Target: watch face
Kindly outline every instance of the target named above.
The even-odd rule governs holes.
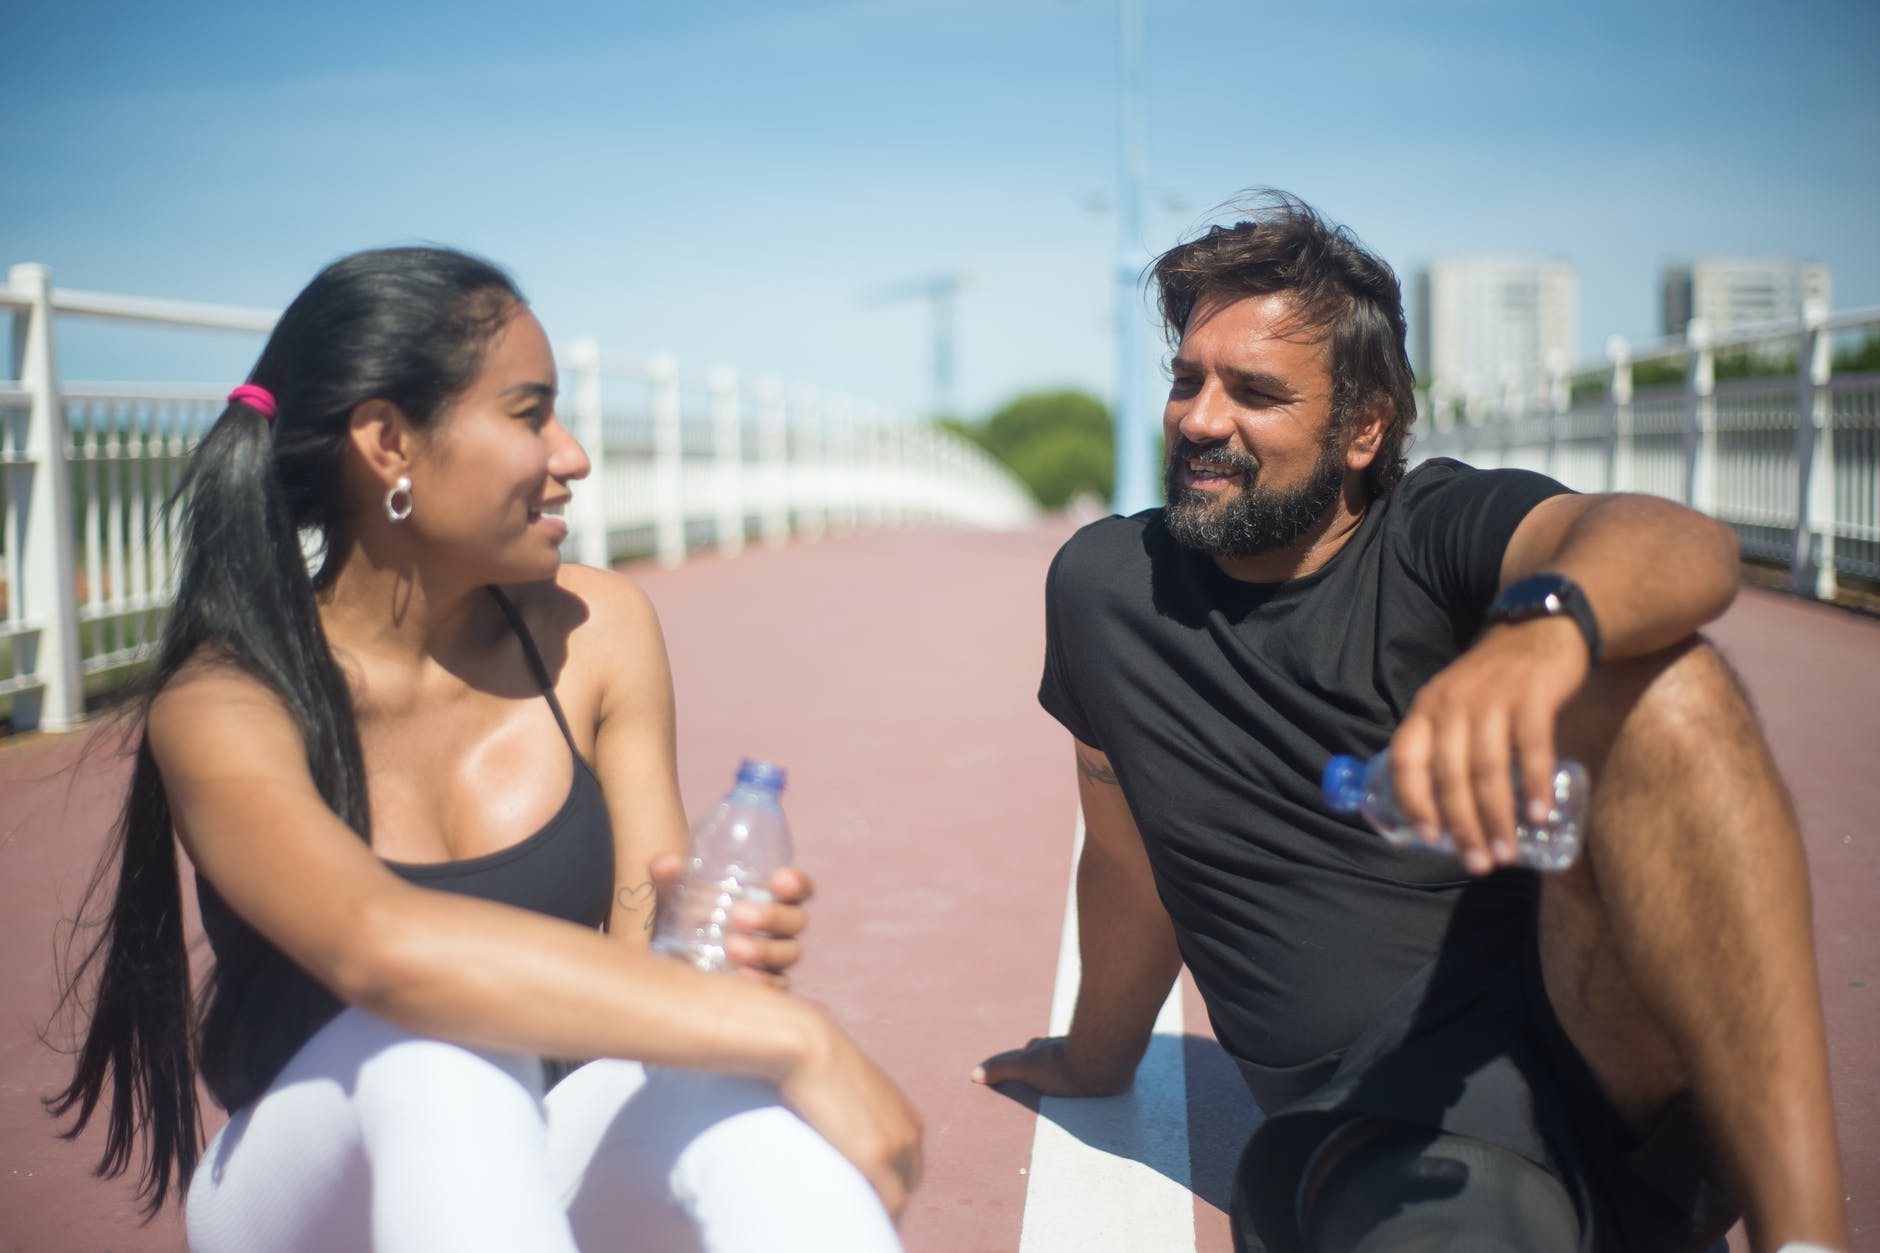
[[[1520,580],[1504,589],[1490,606],[1490,620],[1512,621],[1541,616],[1559,615],[1567,611],[1566,601],[1574,586],[1563,576],[1553,574],[1538,574]]]

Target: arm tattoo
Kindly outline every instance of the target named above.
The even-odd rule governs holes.
[[[1118,785],[1118,778],[1108,765],[1090,759],[1078,751],[1075,755],[1080,774],[1096,783],[1114,786]]]
[[[616,905],[624,914],[644,913],[642,929],[650,931],[655,923],[657,893],[651,880],[632,887],[620,887],[616,893]]]

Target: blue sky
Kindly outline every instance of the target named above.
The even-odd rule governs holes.
[[[973,277],[960,309],[959,391],[969,415],[1038,385],[1111,389],[1114,243],[1116,0],[714,0],[710,3],[520,3],[11,0],[0,8],[0,263],[44,261],[62,286],[277,308],[327,259],[363,246],[431,239],[478,250],[514,271],[558,343],[585,331],[623,355],[670,350],[696,368],[722,362],[919,411],[929,400],[927,308],[870,301],[886,285],[960,267]],[[1880,6],[1865,0],[1782,2],[1440,0],[1335,4],[1148,0],[1148,245],[1166,247],[1215,204],[1257,183],[1292,189],[1353,228],[1409,278],[1433,256],[1484,250],[1565,256],[1579,271],[1582,354],[1597,353],[1608,334],[1656,335],[1660,266],[1706,252],[1802,254],[1832,266],[1837,307],[1880,304]],[[256,343],[76,330],[61,346],[66,376],[211,377],[243,371]]]

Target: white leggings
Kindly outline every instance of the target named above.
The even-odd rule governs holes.
[[[599,1061],[583,1066],[543,1096],[541,1064],[533,1057],[480,1051],[420,1037],[349,1008],[308,1041],[262,1098],[237,1113],[208,1146],[190,1186],[186,1212],[189,1246],[198,1253],[374,1249],[386,1253],[645,1250],[891,1252],[901,1247],[883,1206],[858,1170],[784,1105],[770,1084],[718,1074],[643,1068],[635,1062]]]

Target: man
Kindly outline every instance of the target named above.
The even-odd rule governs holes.
[[[1047,582],[1047,655],[1040,700],[1072,733],[1087,835],[1077,872],[1083,978],[1069,1034],[988,1059],[977,1077],[1060,1095],[1107,1095],[1127,1088],[1159,1008],[1184,960],[1266,1118],[1242,1155],[1232,1208],[1241,1249],[1708,1249],[1743,1209],[1754,1248],[1847,1246],[1800,834],[1759,732],[1727,667],[1694,633],[1728,606],[1737,583],[1737,544],[1728,528],[1657,497],[1578,495],[1539,475],[1434,461],[1406,474],[1403,452],[1414,409],[1399,285],[1389,267],[1293,197],[1270,195],[1256,217],[1170,250],[1153,267],[1174,356],[1165,419],[1168,508],[1086,526],[1059,553]],[[1388,749],[1402,807],[1426,835],[1452,832],[1460,860],[1392,846],[1319,800],[1319,776],[1331,755]],[[1510,868],[1520,797],[1549,796],[1556,758],[1582,761],[1594,780],[1584,855],[1571,870],[1544,876]]]

